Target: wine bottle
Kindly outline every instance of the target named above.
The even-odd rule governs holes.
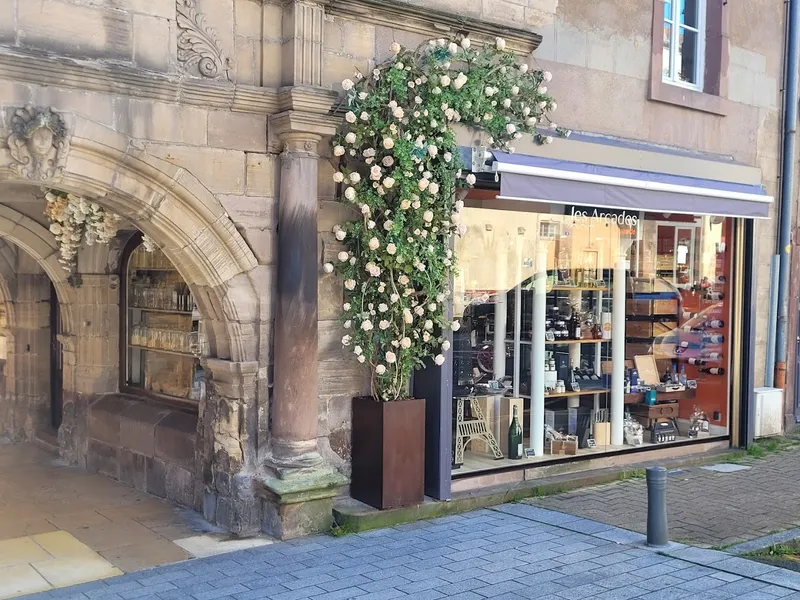
[[[510,459],[521,459],[523,455],[523,431],[518,418],[518,406],[513,406],[513,415],[508,434],[508,451]]]
[[[703,335],[701,339],[703,343],[715,344],[724,343],[724,336],[717,334],[706,334],[708,335]]]
[[[698,366],[702,366],[707,364],[707,361],[699,358],[689,358],[688,361],[689,364]]]
[[[719,319],[712,319],[704,322],[705,327],[712,329],[720,329],[724,328],[724,321]]]
[[[710,368],[704,367],[697,369],[701,372],[710,374],[715,375],[725,375],[725,369],[721,367],[712,367]]]
[[[724,300],[725,296],[726,295],[722,292],[708,292],[705,296],[706,301],[707,300],[711,300],[715,301]]]
[[[701,357],[707,359],[713,360],[717,360],[721,358],[721,354],[717,352],[707,352],[703,351],[701,354]]]

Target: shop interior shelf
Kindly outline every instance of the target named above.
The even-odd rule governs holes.
[[[610,342],[612,340],[610,339],[592,339],[570,340],[564,340],[546,341],[545,344],[550,345],[565,345],[586,344],[590,344]]]
[[[587,395],[608,393],[612,390],[605,388],[600,389],[596,389],[584,390],[577,392],[569,391],[571,392],[545,394],[543,398],[547,399],[569,397],[573,397]],[[529,395],[520,394],[519,398],[520,397],[527,399],[531,399]]]
[[[553,291],[583,291],[602,292],[606,292],[610,289],[606,287],[593,287],[571,286],[553,286],[547,289],[548,292]]]
[[[188,311],[168,309],[163,309],[132,306],[127,307],[131,310],[140,310],[145,312],[156,313],[168,314],[181,315],[186,315],[188,316],[193,314],[193,311]]]
[[[197,358],[194,354],[163,349],[159,348],[155,348],[144,346],[129,344],[129,347],[142,350],[184,357],[189,358]]]

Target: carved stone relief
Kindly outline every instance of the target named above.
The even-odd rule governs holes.
[[[188,69],[195,67],[203,77],[214,79],[224,78],[231,81],[231,71],[233,67],[231,59],[224,56],[220,42],[215,30],[206,24],[206,16],[198,11],[196,5],[196,0],[176,0],[177,18],[177,23],[181,32],[178,38],[178,60]]]
[[[10,166],[11,171],[26,179],[43,181],[52,180],[60,176],[63,170],[69,148],[68,132],[61,116],[53,112],[50,108],[38,109],[29,105],[15,111],[11,121],[11,133],[8,138],[7,142],[13,162]]]

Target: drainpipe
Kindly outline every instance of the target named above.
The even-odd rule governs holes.
[[[790,275],[792,211],[794,174],[796,159],[796,150],[795,146],[798,115],[798,53],[800,49],[800,0],[788,0],[787,38],[786,51],[786,82],[784,98],[784,123],[782,156],[779,224],[779,236],[777,246],[777,253],[780,257],[780,264],[778,282],[778,310],[776,344],[776,363],[775,385],[780,388],[785,388],[786,376],[788,317],[788,291]]]

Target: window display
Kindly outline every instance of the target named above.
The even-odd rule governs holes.
[[[127,365],[126,386],[132,391],[147,392],[195,403],[202,398],[204,386],[204,374],[199,358],[207,354],[207,347],[201,319],[188,286],[163,253],[158,249],[148,252],[143,245],[138,245],[129,256],[126,269]]]
[[[598,454],[634,447],[673,443],[728,433],[728,344],[731,218],[604,211],[585,207],[514,203],[480,199],[475,195],[467,198],[462,220],[468,232],[455,243],[460,266],[453,285],[454,317],[462,323],[453,340],[453,468],[465,473],[574,456]]]

